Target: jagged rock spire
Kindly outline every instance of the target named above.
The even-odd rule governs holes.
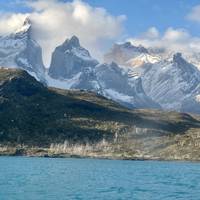
[[[66,39],[62,46],[65,48],[63,49],[70,49],[74,47],[80,47],[80,43],[78,37],[76,37],[75,35],[70,38],[72,39]]]

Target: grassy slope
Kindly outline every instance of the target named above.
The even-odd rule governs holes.
[[[189,159],[200,159],[200,152],[198,143],[198,139],[200,135],[200,123],[198,118],[190,115],[173,112],[167,112],[148,110],[129,110],[103,97],[90,92],[80,91],[68,91],[51,88],[47,88],[23,71],[19,70],[14,70],[0,69],[0,144],[3,145],[15,146],[19,144],[24,144],[28,146],[35,146],[45,148],[50,146],[50,144],[63,143],[66,139],[70,144],[79,144],[82,151],[78,152],[74,151],[72,153],[95,156],[120,157],[132,158],[137,157],[147,157],[176,159],[174,158],[186,159],[189,154]],[[59,153],[71,153],[71,146],[66,148],[61,145],[61,148],[55,147],[51,151],[52,154]],[[88,143],[93,147],[88,150],[84,146]],[[102,144],[103,137],[107,142]]]

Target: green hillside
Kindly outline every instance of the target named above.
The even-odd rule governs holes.
[[[125,158],[146,158],[150,157],[171,159],[170,155],[177,155],[184,160],[190,151],[195,160],[200,158],[200,153],[198,143],[198,137],[200,137],[200,122],[198,118],[190,115],[173,112],[167,112],[152,110],[129,110],[112,101],[91,92],[83,91],[69,91],[52,88],[48,88],[36,80],[24,71],[13,69],[0,69],[0,136],[1,154],[9,154],[14,150],[15,154],[18,148],[22,149],[24,154],[35,154],[29,149],[44,149],[40,155],[64,154],[69,155],[72,147],[77,146],[83,149],[79,153],[75,151],[72,153],[82,156],[91,156]],[[86,151],[86,147],[91,146],[90,150]],[[197,152],[194,158],[193,151]],[[192,149],[188,148],[190,144]]]

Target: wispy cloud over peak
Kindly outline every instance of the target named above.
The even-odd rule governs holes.
[[[135,45],[143,45],[144,47],[151,48],[159,48],[164,49],[168,52],[181,52],[187,54],[191,54],[195,52],[200,52],[200,38],[198,37],[193,37],[187,30],[180,28],[181,29],[176,29],[171,27],[167,28],[164,33],[161,34],[158,29],[154,28],[156,27],[151,27],[144,33],[136,37],[129,38],[128,41],[129,41]]]

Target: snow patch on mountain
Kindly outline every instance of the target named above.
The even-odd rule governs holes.
[[[116,101],[125,102],[132,104],[134,103],[134,97],[126,95],[122,93],[120,93],[112,89],[105,89],[104,92],[104,96],[105,96]]]
[[[200,103],[200,94],[195,96],[195,100]]]
[[[153,64],[161,61],[161,58],[160,57],[151,55],[146,53],[147,54],[143,53],[139,55],[138,56],[133,58],[129,60],[125,63],[127,67],[128,66],[136,67],[149,63]]]
[[[27,33],[31,28],[31,22],[29,18],[26,18],[24,22],[23,26],[22,26],[15,31],[15,34],[21,33],[19,34],[23,33]]]
[[[78,85],[80,78],[80,77],[82,73],[80,72],[76,74],[73,78],[69,79],[55,79],[51,77],[50,77],[47,73],[45,77],[48,85],[51,87],[53,87],[63,89],[69,89],[75,87],[77,85]]]
[[[72,48],[71,52],[76,56],[84,60],[85,60],[89,61],[94,60],[90,55],[88,52],[88,50],[87,52],[84,48],[78,47],[80,48]],[[67,50],[66,53],[69,53],[71,51]]]

